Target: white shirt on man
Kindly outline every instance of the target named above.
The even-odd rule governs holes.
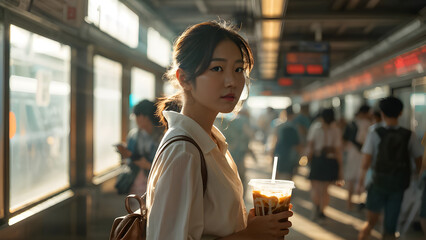
[[[153,164],[148,181],[147,198],[148,218],[147,239],[212,239],[229,235],[244,229],[247,224],[247,217],[245,205],[243,199],[243,187],[237,171],[237,168],[228,150],[225,138],[219,130],[213,126],[212,133],[218,143],[217,145],[200,125],[190,118],[177,112],[164,111],[163,114],[167,120],[169,128],[164,137],[160,146],[168,139],[177,135],[185,135],[194,139],[201,148],[205,158],[208,175],[206,192],[203,197],[203,188],[199,150],[191,143],[186,141],[179,141],[169,145],[160,157]]]

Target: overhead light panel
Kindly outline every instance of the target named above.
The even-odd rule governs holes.
[[[262,51],[278,52],[279,48],[279,42],[277,41],[263,41],[262,44]]]
[[[284,9],[284,1],[286,0],[262,0],[262,5],[261,3],[262,9],[262,13],[263,17],[282,17]]]
[[[262,38],[265,39],[278,39],[280,35],[282,22],[281,20],[264,20],[262,23]]]
[[[262,78],[267,79],[271,79],[275,77],[275,72],[271,73],[273,72],[269,73],[266,73],[262,74]]]
[[[276,62],[277,61],[277,57],[272,57],[268,58],[261,58],[261,62],[267,63],[272,62]]]
[[[262,52],[260,57],[263,59],[276,58],[278,57],[278,52],[266,51],[264,51]]]
[[[275,69],[263,69],[265,70],[261,70],[261,74],[264,75],[274,75],[276,73]]]
[[[275,62],[264,62],[260,64],[261,68],[261,69],[266,70],[271,70],[271,69],[275,70],[277,66],[277,63]]]

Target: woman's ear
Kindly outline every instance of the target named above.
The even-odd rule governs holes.
[[[186,91],[188,91],[192,90],[192,85],[186,78],[187,76],[183,69],[179,68],[178,68],[176,72],[176,77],[178,81],[180,86]]]

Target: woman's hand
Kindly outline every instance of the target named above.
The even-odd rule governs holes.
[[[255,216],[255,212],[252,208],[249,213],[248,220],[248,225],[245,232],[250,239],[283,239],[283,237],[289,233],[289,229],[293,224],[287,219],[293,215],[293,211],[285,211],[280,213],[264,216]]]

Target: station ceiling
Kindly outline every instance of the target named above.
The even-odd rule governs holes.
[[[285,73],[286,53],[300,49],[300,42],[317,42],[326,43],[329,47],[329,65],[331,70],[344,63],[362,51],[367,49],[400,28],[421,15],[426,15],[426,1],[422,0],[284,0],[281,16],[268,16],[262,11],[265,6],[262,2],[267,0],[137,0],[142,3],[150,6],[170,27],[177,35],[191,25],[204,21],[221,19],[230,21],[237,25],[241,26],[241,31],[248,40],[254,51],[255,57],[255,68],[252,76],[264,85],[271,85],[275,90],[277,86],[283,94],[293,93],[298,91],[314,81],[326,80],[327,76],[289,76]],[[272,20],[280,22],[279,34],[277,39],[266,39],[262,30],[263,22]],[[272,58],[266,58],[262,45],[267,41],[278,42],[278,56],[270,62]],[[291,79],[288,86],[279,86],[278,81],[283,77]],[[274,4],[281,0],[268,0]],[[261,68],[275,68],[273,70]]]

